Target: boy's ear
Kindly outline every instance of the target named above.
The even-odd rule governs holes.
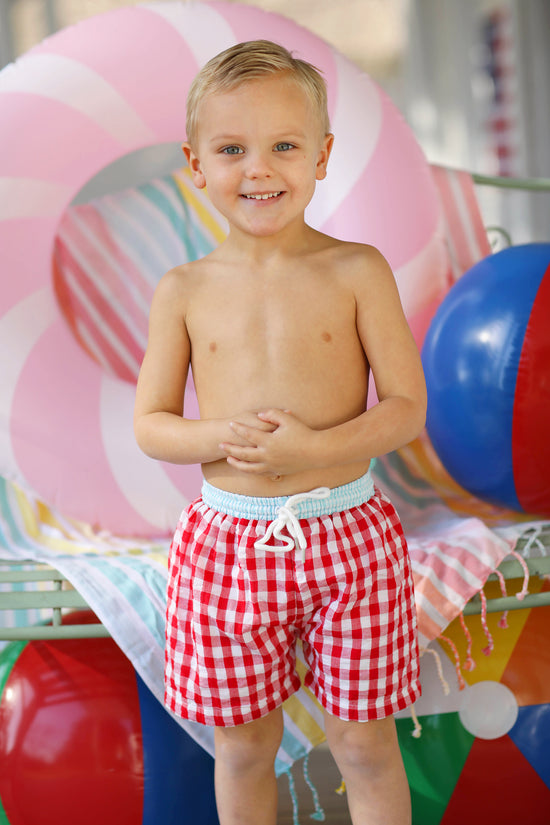
[[[201,169],[199,158],[193,151],[190,144],[185,141],[182,145],[182,149],[185,156],[192,175],[193,182],[196,188],[200,189],[205,188],[206,184],[205,177]]]
[[[323,139],[322,145],[318,155],[316,169],[316,179],[321,180],[325,178],[327,173],[327,166],[334,142],[334,134],[327,134]]]

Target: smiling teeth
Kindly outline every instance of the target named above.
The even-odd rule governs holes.
[[[276,197],[282,193],[280,192],[273,192],[275,193],[258,194],[256,195],[252,194],[243,196],[248,199],[264,200]]]

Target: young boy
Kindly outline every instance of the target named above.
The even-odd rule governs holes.
[[[139,445],[151,457],[175,463],[201,463],[205,480],[201,496],[183,513],[171,548],[167,622],[166,704],[183,717],[215,726],[216,795],[221,825],[275,825],[277,792],[273,763],[282,738],[282,702],[301,686],[295,668],[295,640],[300,637],[310,670],[306,680],[324,709],[327,739],[346,784],[353,825],[405,825],[410,819],[410,801],[392,716],[419,695],[415,612],[409,559],[394,507],[373,487],[369,472],[370,459],[411,441],[424,425],[426,394],[419,356],[402,311],[393,276],[384,258],[372,247],[335,240],[305,225],[304,212],[318,181],[325,177],[333,140],[328,121],[325,84],[316,69],[271,42],[257,41],[234,46],[211,60],[196,77],[189,94],[185,153],[196,188],[207,187],[210,199],[230,224],[228,237],[211,255],[168,272],[157,287],[151,310],[149,341],[137,388],[135,431]],[[191,365],[199,404],[200,421],[184,418],[184,390]],[[366,412],[369,371],[373,371],[379,403]]]

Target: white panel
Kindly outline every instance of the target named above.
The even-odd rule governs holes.
[[[163,17],[183,38],[196,59],[198,67],[202,67],[209,59],[236,43],[236,38],[228,22],[216,11],[211,7],[203,3],[166,3],[144,4],[145,8]]]
[[[183,508],[187,502],[185,498],[166,475],[160,463],[149,458],[142,453],[136,444],[132,427],[134,399],[135,392],[133,387],[122,381],[103,375],[100,402],[102,436],[106,457],[114,477],[122,493],[129,503],[141,516],[157,529],[164,530],[170,525],[176,524]]]
[[[90,68],[71,58],[54,54],[28,54],[14,64],[6,68],[0,75],[0,93],[11,92],[21,92],[39,95],[45,98],[55,100],[73,108],[93,121],[122,145],[131,148],[140,144],[154,141],[154,134],[124,98],[103,78]]]
[[[379,90],[368,76],[362,73],[338,53],[334,51],[334,57],[338,80],[335,112],[332,118],[331,127],[335,135],[334,147],[329,161],[328,174],[331,188],[324,191],[322,181],[317,183],[317,191],[306,213],[307,222],[318,229],[336,211],[360,178],[368,165],[378,142],[382,121],[381,100]]]
[[[0,362],[0,472],[4,475],[10,476],[14,474],[18,476],[19,472],[11,444],[10,429],[11,409],[20,374],[30,354],[44,333],[59,317],[59,311],[51,289],[48,287],[35,292],[15,306],[0,318],[0,351],[2,355]]]
[[[72,188],[66,185],[29,178],[16,178],[0,177],[0,221],[10,219],[33,217],[58,216],[65,207],[72,195]]]

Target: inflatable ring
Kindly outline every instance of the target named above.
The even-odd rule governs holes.
[[[87,20],[54,35],[0,73],[0,121],[5,125],[0,136],[0,245],[3,251],[3,280],[0,301],[1,386],[0,471],[67,515],[121,535],[154,536],[171,532],[184,503],[199,491],[198,469],[164,466],[142,456],[134,442],[131,422],[134,391],[133,383],[106,374],[79,344],[61,310],[52,279],[52,253],[59,224],[69,204],[88,181],[119,158],[146,147],[175,142],[184,138],[186,88],[201,65],[212,56],[235,42],[259,38],[274,39],[321,69],[328,83],[331,121],[336,140],[327,180],[320,184],[307,215],[315,227],[344,239],[373,243],[386,255],[396,274],[407,316],[419,345],[444,289],[447,263],[440,227],[440,208],[428,165],[400,114],[372,80],[320,39],[281,16],[234,4],[161,2],[116,10]]]

